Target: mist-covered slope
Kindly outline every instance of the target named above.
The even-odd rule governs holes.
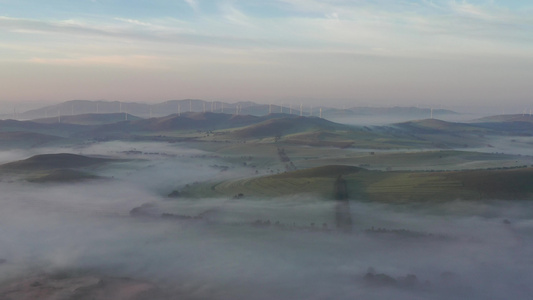
[[[212,183],[210,192],[203,186],[185,188],[181,193],[191,196],[212,196],[244,194],[248,197],[276,197],[302,193],[309,193],[332,199],[335,182],[340,175],[346,180],[349,198],[356,200],[396,203],[425,203],[451,201],[458,199],[467,200],[533,200],[533,168],[522,168],[483,170],[451,171],[444,172],[372,171],[357,167],[341,165],[332,165],[286,172],[281,174]]]
[[[326,130],[330,131],[351,129],[351,127],[315,117],[301,117],[283,116],[285,117],[276,118],[264,121],[260,123],[248,126],[248,127],[236,130],[232,133],[237,137],[242,138],[256,138],[280,136],[289,134],[313,131],[322,131]]]
[[[91,157],[67,153],[59,153],[57,154],[42,154],[33,156],[27,159],[0,165],[0,170],[32,171],[39,170],[48,170],[70,168],[81,168],[104,164],[114,160],[103,158]]]
[[[49,145],[64,140],[64,138],[57,136],[51,135],[32,132],[16,131],[11,132],[0,132],[0,150],[17,149],[21,148],[28,149],[36,147]]]

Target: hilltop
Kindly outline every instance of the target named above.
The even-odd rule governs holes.
[[[56,154],[45,154],[33,156],[27,159],[0,165],[0,170],[26,171],[47,170],[75,168],[82,168],[99,165],[114,161],[116,161],[112,159],[92,157],[67,153],[60,153]]]
[[[102,177],[91,173],[93,169],[108,163],[117,161],[113,159],[94,157],[65,153],[58,153],[56,154],[48,154],[36,155],[24,160],[17,161],[0,165],[0,175],[6,175],[9,177],[15,175],[30,182],[40,183],[53,182],[76,182],[85,180],[98,179]]]
[[[351,127],[315,117],[294,117],[291,115],[282,115],[277,118],[273,118],[244,128],[233,131],[233,135],[239,138],[261,138],[266,137],[283,136],[289,134],[321,130],[345,130]]]

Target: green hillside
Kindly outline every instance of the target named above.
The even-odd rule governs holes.
[[[372,171],[350,166],[331,165],[267,176],[248,178],[215,183],[208,183],[185,187],[181,192],[184,197],[213,197],[242,195],[246,197],[274,197],[305,193],[313,194],[326,199],[332,199],[334,192],[334,182],[340,176],[346,180],[349,198],[353,200],[396,203],[419,202],[433,202],[452,201],[457,199],[470,200],[482,200],[493,199],[510,200],[533,199],[533,168],[527,168],[441,172],[396,172]]]
[[[37,183],[59,182],[66,183],[77,182],[87,180],[100,179],[102,177],[91,174],[87,172],[77,170],[67,169],[57,169],[32,175],[26,178],[27,181]]]
[[[411,121],[395,124],[395,126],[409,131],[413,133],[436,134],[441,133],[451,133],[455,134],[460,133],[490,133],[486,129],[477,127],[473,124],[459,123],[453,122],[449,122],[436,119],[425,119],[421,120]]]
[[[319,130],[327,130],[346,129],[348,126],[335,123],[322,119],[314,117],[284,117],[267,120],[241,129],[233,131],[233,135],[238,138],[247,138],[245,139],[257,138],[281,136],[299,132],[305,132]]]
[[[0,170],[24,171],[47,170],[71,168],[81,168],[99,165],[114,161],[112,159],[89,157],[80,155],[65,153],[60,153],[58,154],[50,154],[36,155],[24,160],[4,164],[0,166]]]
[[[484,123],[505,122],[526,122],[533,123],[533,116],[529,114],[511,114],[507,115],[499,115],[489,116],[473,120],[472,122],[475,123]]]

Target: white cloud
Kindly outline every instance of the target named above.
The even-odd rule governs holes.
[[[136,25],[147,26],[152,26],[152,24],[147,22],[143,22],[138,20],[133,19],[121,18],[117,17],[113,19],[132,24]]]
[[[197,0],[184,0],[194,11],[198,12],[199,10],[199,5]]]

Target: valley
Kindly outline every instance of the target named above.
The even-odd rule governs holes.
[[[533,276],[528,268],[527,250],[532,243],[533,155],[530,146],[533,142],[528,116],[497,116],[463,123],[433,119],[423,119],[376,125],[353,125],[336,123],[320,117],[285,114],[244,115],[204,112],[190,112],[150,118],[96,113],[67,116],[60,123],[50,119],[28,120],[0,120],[0,172],[2,244],[0,251],[0,295],[6,299],[30,299],[36,295],[45,299],[103,299],[110,294],[122,299],[182,299],[272,298],[282,289],[284,298],[316,298],[313,294],[323,290],[338,299],[361,297],[412,299],[440,299],[448,297],[483,299],[490,293],[522,295],[529,292],[525,284]],[[485,287],[487,281],[509,287],[500,291]],[[318,282],[316,288],[296,290],[314,279]]]

